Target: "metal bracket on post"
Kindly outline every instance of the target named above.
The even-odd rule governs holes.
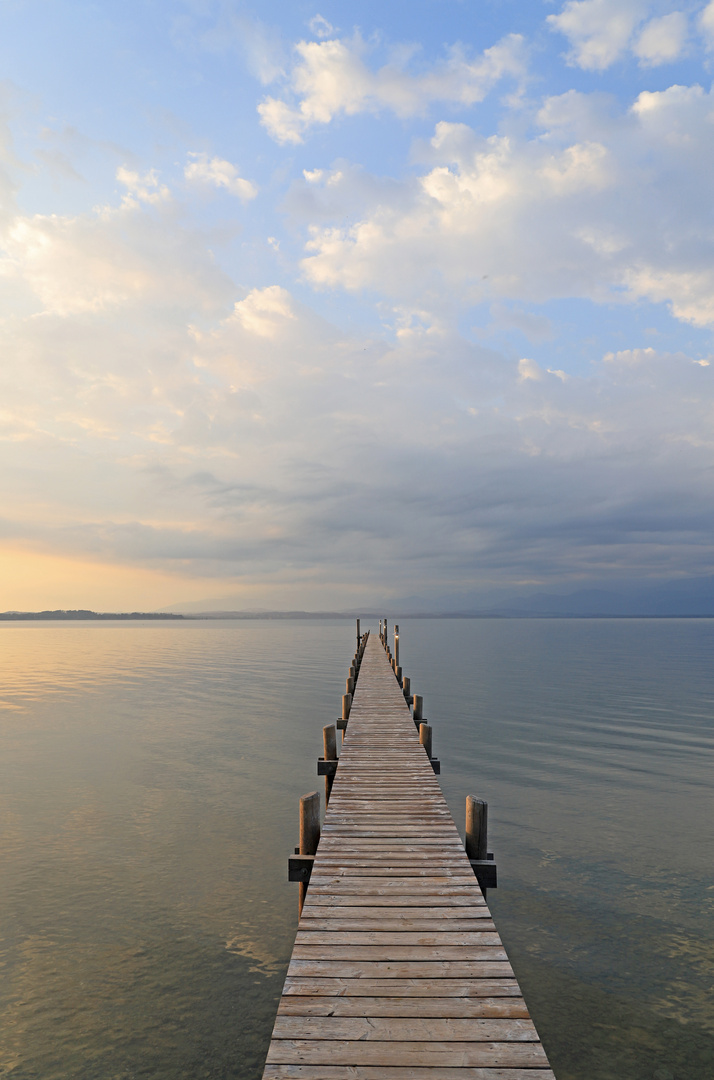
[[[288,857],[288,881],[293,882],[301,882],[305,884],[309,883],[315,856],[313,855],[300,855],[299,848],[295,848],[295,854]]]
[[[317,761],[317,775],[320,776],[334,777],[339,763],[337,759],[327,759],[320,757]]]
[[[429,759],[435,774],[440,775],[440,759],[439,759],[433,757]]]
[[[486,860],[478,860],[470,859],[469,861],[477,878],[479,886],[483,889],[493,889],[497,888],[497,866],[494,860],[494,853],[488,852]]]

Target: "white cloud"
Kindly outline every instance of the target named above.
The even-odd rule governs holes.
[[[228,161],[217,157],[209,158],[207,154],[190,152],[189,156],[192,160],[185,166],[184,171],[185,178],[192,183],[201,184],[224,189],[244,202],[254,199],[258,193],[258,189],[255,184],[241,177],[236,166]]]
[[[622,350],[615,352],[609,352],[603,356],[603,362],[611,364],[623,364],[632,365],[645,363],[654,360],[657,355],[656,351],[651,347]]]
[[[309,21],[309,27],[312,33],[317,37],[323,39],[328,37],[334,33],[334,27],[322,15],[318,14]]]
[[[548,16],[547,21],[551,29],[562,33],[572,46],[567,56],[568,62],[585,70],[604,71],[631,51],[643,67],[652,67],[675,61],[681,57],[686,47],[688,31],[688,18],[685,12],[677,10],[647,19],[657,7],[651,0],[568,0],[560,14]]]
[[[565,35],[571,44],[571,49],[568,55],[569,62],[586,70],[605,70],[624,55],[635,30],[646,16],[650,5],[647,0],[568,0],[560,14],[548,16],[547,21],[551,28]]]
[[[704,38],[705,44],[708,50],[714,51],[714,0],[710,1],[700,14],[699,19],[699,26]]]
[[[522,358],[518,363],[519,381],[524,381],[528,380],[541,381],[544,377],[544,372],[536,362],[527,358]]]
[[[126,207],[136,207],[140,203],[156,205],[169,200],[171,196],[170,190],[167,185],[159,183],[158,176],[156,170],[151,170],[142,176],[138,172],[129,169],[125,166],[120,166],[116,173],[117,179],[128,189],[123,201]]]
[[[237,319],[244,329],[258,336],[274,340],[283,332],[287,321],[295,318],[292,308],[292,299],[288,291],[279,286],[269,286],[262,289],[253,289],[244,300],[236,303],[233,318]]]
[[[435,101],[469,106],[482,100],[493,86],[506,76],[519,77],[524,74],[524,43],[521,36],[512,34],[488,49],[477,59],[469,61],[459,48],[452,49],[448,59],[422,74],[412,76],[398,60],[373,71],[366,62],[367,47],[358,35],[350,41],[333,39],[317,42],[300,42],[296,47],[297,60],[289,77],[289,99],[269,97],[257,107],[262,123],[277,142],[298,144],[314,125],[330,123],[336,116],[388,110],[403,118],[424,112]]]
[[[103,205],[91,212],[72,216],[52,214],[13,214],[0,234],[0,273],[6,287],[12,286],[15,294],[7,300],[7,313],[25,309],[34,316],[52,314],[64,317],[150,303],[162,307],[185,302],[190,310],[210,310],[226,287],[226,278],[214,265],[208,252],[199,246],[198,237],[185,228],[178,228],[168,188],[160,184],[153,171],[143,176],[121,167],[116,175],[129,190],[119,206]]]
[[[662,17],[653,19],[646,24],[633,47],[633,51],[644,66],[656,66],[676,60],[681,56],[686,44],[688,29],[688,18],[683,12],[677,11]]]
[[[376,291],[403,303],[407,297],[423,306],[499,300],[536,302],[558,297],[576,296],[621,304],[641,299],[667,304],[676,317],[698,326],[714,325],[714,237],[701,226],[710,213],[710,178],[714,169],[714,95],[698,87],[673,86],[662,92],[642,92],[628,111],[616,115],[599,97],[570,92],[547,100],[535,119],[539,129],[533,138],[478,135],[464,124],[439,123],[423,157],[430,165],[422,175],[385,194],[355,180],[347,168],[341,186],[340,225],[324,219],[314,208],[316,198],[331,203],[325,186],[311,185],[313,203],[304,204],[312,222],[303,268],[308,280],[318,287]],[[350,189],[354,204],[346,211]]]

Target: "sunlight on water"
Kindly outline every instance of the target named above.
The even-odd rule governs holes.
[[[286,855],[296,841],[298,797],[319,785],[315,772],[323,725],[336,719],[355,637],[352,622],[254,622],[4,625],[0,627],[0,964],[0,1073],[21,1080],[130,1078],[259,1077],[295,930],[297,895],[286,879]],[[401,620],[401,659],[432,723],[445,792],[460,829],[467,792],[487,798],[501,885],[489,900],[560,1080],[692,1080],[714,1075],[714,923],[712,766],[714,762],[714,623],[707,621]]]

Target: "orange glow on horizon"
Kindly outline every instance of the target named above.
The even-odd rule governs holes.
[[[0,611],[30,611],[64,609],[89,609],[99,611],[151,611],[170,605],[199,600],[209,596],[235,592],[235,582],[189,578],[143,567],[104,563],[2,544],[0,548]],[[236,603],[246,603],[240,596],[236,596]]]

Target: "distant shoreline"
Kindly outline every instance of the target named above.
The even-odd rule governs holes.
[[[270,620],[325,620],[329,619],[352,620],[356,618],[376,620],[383,617],[375,613],[364,613],[285,611],[252,612],[246,611],[206,612],[188,614],[157,612],[130,612],[108,613],[85,610],[68,610],[58,609],[35,612],[8,611],[0,613],[0,621],[62,621],[66,622],[93,621],[192,621],[228,620],[233,621]],[[635,619],[714,619],[714,613],[622,614],[616,613],[493,612],[452,612],[400,614],[392,615],[392,619],[412,620],[417,619],[585,619],[589,620],[604,619],[630,620]]]
[[[87,610],[66,610],[58,609],[35,612],[28,612],[10,611],[0,613],[0,620],[5,621],[75,621],[130,620],[183,620],[185,615],[166,613],[144,613],[140,612],[122,613],[99,613]]]

